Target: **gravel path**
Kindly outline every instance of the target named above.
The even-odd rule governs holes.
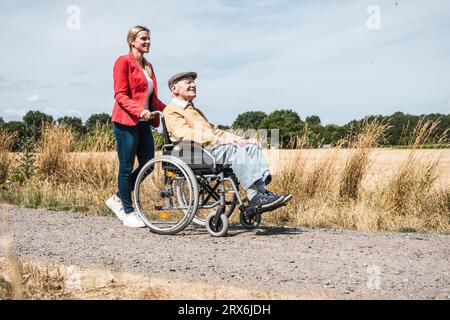
[[[150,233],[147,229],[130,229],[122,226],[117,218],[86,216],[79,214],[61,213],[15,208],[7,208],[9,224],[13,234],[13,244],[16,254],[23,259],[33,259],[57,262],[67,265],[91,265],[138,274],[210,284],[227,285],[255,290],[283,292],[307,297],[349,299],[359,298],[392,299],[450,299],[450,236],[426,234],[375,233],[321,229],[264,227],[249,232],[237,226],[230,227],[228,238],[211,238],[204,228],[189,228],[175,236],[162,236]]]

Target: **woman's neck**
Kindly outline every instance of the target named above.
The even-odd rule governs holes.
[[[143,64],[144,54],[136,49],[134,48],[132,48],[132,52],[136,59],[137,59],[141,66],[143,66]]]

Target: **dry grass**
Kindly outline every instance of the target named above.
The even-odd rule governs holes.
[[[401,164],[393,176],[388,180],[387,185],[381,193],[379,205],[391,216],[393,216],[400,220],[408,220],[411,229],[430,229],[439,231],[448,230],[450,221],[450,215],[448,201],[450,193],[449,189],[437,189],[436,184],[439,174],[438,168],[442,158],[442,153],[436,153],[433,158],[421,159],[417,156],[417,150],[428,141],[429,137],[433,135],[439,122],[421,121],[415,129],[412,137],[414,142],[408,156]]]
[[[44,127],[42,137],[37,147],[36,153],[35,174],[28,179],[18,187],[18,183],[10,182],[3,194],[4,200],[14,204],[18,204],[31,208],[41,208],[55,210],[67,210],[88,212],[94,214],[107,214],[108,210],[104,204],[105,199],[115,192],[116,187],[118,164],[115,158],[108,159],[96,152],[79,154],[68,152],[73,148],[74,138],[73,133],[68,126],[61,125],[56,127],[50,126]],[[107,150],[110,140],[104,140],[108,145],[102,147],[100,143],[101,139],[92,139],[98,143],[95,148]]]
[[[39,269],[31,263],[23,263],[16,257],[12,248],[12,239],[7,210],[2,209],[2,217],[0,227],[1,250],[5,258],[0,260],[0,300],[15,300],[34,299],[38,300],[47,299],[60,299],[64,297],[65,280],[63,275],[54,268]]]
[[[1,248],[9,266],[9,279],[5,279],[4,277],[0,276],[0,299],[12,299],[21,300],[24,298],[23,291],[22,280],[19,263],[12,249],[11,242],[11,232],[9,228],[8,216],[6,210],[2,210],[2,223],[0,224]]]
[[[2,128],[0,126],[0,186],[5,183],[10,171],[13,158],[10,152],[11,147],[13,143],[16,138],[16,134],[11,134],[7,132]]]
[[[10,261],[0,261],[0,270],[2,271],[0,275],[0,299],[11,300],[11,299],[20,300],[57,300],[70,298],[70,294],[65,292],[65,286],[66,280],[64,276],[59,270],[58,268],[46,268],[44,269],[36,267],[35,264],[16,261],[14,265],[11,265]],[[17,281],[10,277],[16,271],[20,276],[20,290],[17,289]]]
[[[387,128],[386,124],[367,122],[358,134],[344,143],[349,145],[351,149],[342,150],[338,148],[330,150],[327,156],[317,160],[313,165],[307,165],[306,151],[302,150],[297,152],[286,165],[278,169],[271,187],[277,193],[293,193],[294,200],[287,206],[265,217],[265,223],[315,227],[354,229],[368,231],[408,231],[450,233],[450,208],[449,204],[450,190],[449,184],[438,187],[436,180],[442,172],[441,165],[442,155],[439,150],[428,152],[428,157],[417,157],[417,150],[432,134],[436,127],[436,123],[420,123],[416,131],[416,142],[404,161],[392,175],[378,181],[369,188],[367,182],[364,188],[363,183],[372,163],[371,155],[377,143],[383,136]],[[345,150],[345,159],[340,159],[338,154]]]
[[[55,127],[51,125],[47,125],[43,128],[41,141],[38,147],[37,170],[41,176],[54,180],[64,179],[65,169],[69,166],[68,153],[74,138],[73,133],[69,127],[63,124],[62,125]]]
[[[102,125],[98,122],[95,127],[89,133],[87,137],[80,140],[73,144],[73,151],[94,152],[104,152],[111,151],[115,149],[115,142],[114,135],[111,129],[106,125]]]
[[[111,214],[103,202],[116,191],[117,179],[118,163],[115,158],[109,158],[100,154],[90,153],[85,154],[65,154],[63,158],[67,166],[47,177],[41,173],[34,176],[19,188],[14,188],[11,186],[3,194],[3,198],[8,202],[21,205],[30,208],[39,208],[62,211],[73,211],[84,212],[92,214],[106,215]]]
[[[413,146],[407,158],[400,166],[397,171],[388,182],[388,186],[384,195],[384,201],[388,209],[400,214],[406,213],[418,205],[421,205],[429,194],[437,178],[437,167],[440,161],[440,157],[436,157],[425,162],[420,161],[416,156],[416,152],[419,147],[424,144],[437,127],[437,123],[428,122],[424,123],[420,122],[418,127],[414,131],[414,141]]]
[[[279,292],[264,290],[256,290],[234,287],[227,285],[218,285],[184,281],[180,279],[175,280],[125,273],[114,270],[108,270],[101,266],[68,266],[42,261],[27,261],[21,263],[24,281],[26,299],[53,300],[69,299],[92,300],[205,300],[228,300],[245,299],[249,300],[290,299],[311,299],[336,298],[333,293],[328,293],[324,291],[307,289],[303,290],[299,293]],[[5,291],[4,299],[11,299],[11,284],[8,280],[9,266],[0,259],[0,292]]]
[[[354,229],[372,231],[410,231],[450,233],[450,175],[450,163],[444,155],[450,154],[448,150],[420,150],[420,141],[426,141],[436,126],[432,123],[422,123],[416,130],[417,142],[412,150],[386,150],[374,149],[388,128],[386,124],[367,121],[359,131],[336,147],[326,150],[305,149],[293,151],[265,151],[273,168],[274,178],[270,190],[280,193],[293,193],[293,199],[288,205],[264,216],[264,224]],[[69,153],[71,136],[66,127],[46,130],[39,150],[36,174],[19,187],[14,183],[7,184],[1,195],[7,202],[33,208],[79,211],[95,214],[112,215],[103,202],[116,191],[118,163],[116,153]],[[297,144],[303,148],[309,148],[308,132],[298,139]]]
[[[369,156],[373,148],[375,148],[384,136],[389,127],[387,124],[380,123],[376,120],[368,123],[366,119],[362,124],[360,131],[354,138],[352,137],[348,138],[348,146],[352,149],[352,153],[348,159],[345,167],[341,175],[340,181],[339,194],[342,199],[346,200],[350,199],[357,200],[362,181],[370,160]]]

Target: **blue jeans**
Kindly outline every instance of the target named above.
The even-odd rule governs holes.
[[[114,133],[116,142],[119,162],[118,185],[118,191],[116,194],[122,201],[125,213],[130,213],[134,210],[131,197],[138,174],[142,167],[149,161],[154,158],[154,141],[150,123],[146,121],[142,121],[135,126],[128,126],[116,123],[113,124]],[[136,155],[138,159],[139,167],[133,171],[133,167]]]
[[[219,145],[209,149],[212,155],[219,164],[230,164],[233,171],[242,186],[245,190],[249,189],[256,182],[262,179],[266,186],[271,182],[272,177],[267,164],[263,156],[262,151],[252,144],[248,144],[241,147],[236,147],[230,144]]]

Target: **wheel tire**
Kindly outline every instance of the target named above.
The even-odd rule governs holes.
[[[178,158],[171,156],[162,156],[156,157],[146,163],[139,173],[135,184],[134,197],[137,213],[149,229],[154,233],[164,235],[173,235],[185,229],[193,220],[198,204],[198,188],[195,176],[190,167]],[[143,213],[140,203],[140,199],[139,192],[141,187],[140,185],[148,168],[157,163],[158,162],[165,162],[170,163],[177,167],[190,182],[191,192],[193,201],[188,211],[185,212],[185,217],[176,225],[170,228],[162,229],[152,224]]]
[[[214,237],[224,237],[227,233],[229,225],[229,223],[228,218],[224,215],[226,214],[221,214],[219,219],[218,224],[215,229],[212,225],[216,212],[211,212],[208,216],[206,220],[206,228],[209,234]]]
[[[241,212],[240,215],[240,222],[243,227],[248,230],[254,229],[256,228],[260,225],[262,218],[261,214],[255,214],[252,218],[248,218],[246,217],[244,212]]]
[[[206,226],[206,219],[204,219],[198,216],[195,216],[192,221],[195,224],[199,226],[204,227]],[[225,215],[228,219],[231,216],[234,211],[236,207],[236,204],[233,204],[226,207]],[[215,210],[211,212],[211,213],[215,214]]]

